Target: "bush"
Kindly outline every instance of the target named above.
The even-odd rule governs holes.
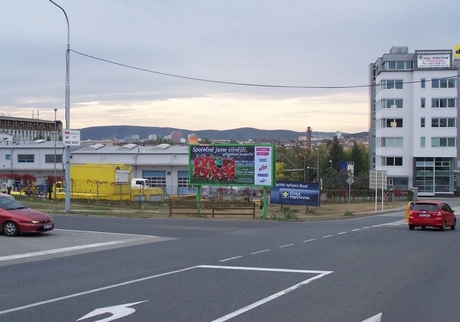
[[[301,221],[301,220],[297,215],[296,213],[298,212],[297,210],[293,210],[289,208],[285,209],[283,209],[281,214],[280,215],[274,214],[270,215],[270,219],[276,221]]]

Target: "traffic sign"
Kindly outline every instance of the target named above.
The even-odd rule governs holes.
[[[387,171],[383,170],[369,170],[369,187],[374,190],[377,189],[387,189]]]
[[[71,130],[65,129],[67,130],[63,130],[63,136],[62,134],[63,141],[63,145],[66,146],[79,146],[80,144],[80,130]]]

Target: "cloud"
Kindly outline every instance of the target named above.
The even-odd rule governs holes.
[[[59,0],[58,4],[66,10],[69,19],[71,52],[70,59],[70,109],[71,127],[80,128],[90,126],[115,124],[176,127],[194,130],[207,129],[226,129],[249,126],[264,129],[286,128],[302,132],[309,125],[315,130],[352,132],[367,130],[369,106],[367,89],[302,89],[241,86],[199,81],[158,74],[152,71],[182,76],[228,82],[322,87],[364,85],[368,83],[368,65],[395,45],[409,46],[412,53],[416,49],[451,49],[458,37],[455,28],[446,28],[445,21],[457,22],[458,1],[448,0],[434,4],[427,0],[387,1],[376,10],[376,3],[368,0],[357,0],[352,3],[332,0],[317,1],[293,0],[279,1],[245,0],[185,1],[115,0],[81,1]],[[67,43],[67,25],[62,11],[48,1],[23,0],[20,7],[15,0],[3,0],[4,16],[2,20],[3,31],[0,88],[2,113],[20,117],[28,117],[39,110],[40,117],[53,119],[55,107],[59,118],[64,119],[65,52]],[[430,27],[422,28],[419,21],[430,21]]]

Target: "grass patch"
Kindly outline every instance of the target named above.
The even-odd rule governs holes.
[[[270,214],[270,220],[277,221],[301,221],[301,219],[297,216],[298,210],[296,210],[288,208],[284,208],[281,212],[280,214]]]
[[[266,218],[270,220],[281,221],[335,220],[369,215],[380,213],[384,210],[404,210],[409,201],[394,201],[375,204],[375,202],[369,201],[370,202],[332,203],[322,203],[319,207],[290,205],[281,207],[281,205],[268,205],[266,212]],[[85,215],[124,217],[133,218],[169,218],[169,202],[144,202],[140,203],[136,201],[130,202],[122,201],[71,200],[70,207],[70,214]],[[37,197],[15,196],[16,199],[28,207],[52,214],[65,214],[65,200],[53,200]],[[252,220],[251,216],[232,216],[216,216],[216,218],[225,219]],[[175,218],[203,218],[208,216],[193,214],[195,215],[174,215]],[[256,206],[256,218],[263,218],[263,211]]]

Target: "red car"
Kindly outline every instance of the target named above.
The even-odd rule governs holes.
[[[46,214],[26,207],[10,196],[0,196],[0,228],[4,235],[9,236],[15,236],[21,233],[40,233],[53,230],[55,225],[52,217]]]
[[[428,226],[433,227],[437,227],[444,231],[446,227],[450,227],[453,231],[456,226],[456,217],[453,210],[447,203],[439,201],[421,201],[414,203],[412,208],[410,211],[408,221],[409,229],[413,231],[416,226],[419,226],[423,229]]]

